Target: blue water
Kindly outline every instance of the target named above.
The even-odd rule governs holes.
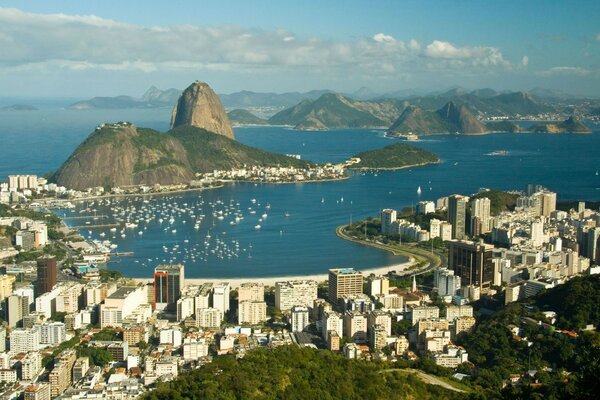
[[[127,232],[124,239],[105,230],[106,237],[118,245],[118,252],[134,252],[134,256],[120,258],[109,266],[131,276],[150,277],[155,264],[166,262],[185,262],[188,277],[250,277],[296,275],[322,273],[331,267],[348,266],[364,269],[403,262],[402,258],[344,241],[336,237],[334,230],[337,225],[378,213],[384,207],[403,208],[424,199],[433,199],[453,193],[471,194],[482,187],[502,189],[523,189],[528,182],[542,184],[557,192],[560,199],[600,200],[600,177],[595,174],[600,167],[600,131],[589,135],[499,134],[480,136],[438,136],[412,143],[440,155],[443,163],[418,168],[374,173],[353,173],[351,179],[334,182],[280,185],[234,184],[223,189],[152,198],[145,207],[167,204],[200,208],[206,216],[198,230],[193,228],[193,217],[179,213],[173,226],[153,220]],[[0,112],[0,142],[5,156],[0,164],[0,179],[11,173],[44,173],[55,169],[99,122],[126,120],[144,126],[166,131],[170,109],[156,110],[114,110],[102,111],[44,110],[32,112]],[[358,152],[395,143],[376,130],[338,130],[326,132],[300,132],[278,127],[236,128],[236,137],[240,142],[272,151],[301,154],[304,159],[320,162],[344,160]],[[239,203],[245,219],[233,226],[231,215],[221,221],[213,217],[209,202]],[[217,239],[229,249],[232,258],[219,258],[209,250],[218,248]],[[144,206],[142,199],[127,199],[120,204],[138,209]],[[507,157],[485,155],[495,150],[509,150]],[[263,212],[269,213],[258,231],[254,228]],[[99,213],[108,213],[108,207],[94,205]],[[91,238],[99,238],[100,230],[92,230]],[[420,198],[415,192],[419,185],[423,191]],[[258,213],[248,214],[250,206]],[[235,252],[235,241],[240,245]]]

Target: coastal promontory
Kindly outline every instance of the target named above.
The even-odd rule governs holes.
[[[399,169],[436,163],[440,161],[437,155],[428,151],[422,149],[418,147],[402,143],[397,143],[383,148],[363,152],[354,156],[354,159],[360,161],[349,166],[352,169]]]

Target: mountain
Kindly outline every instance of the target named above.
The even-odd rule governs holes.
[[[443,107],[436,111],[430,111],[412,106],[407,107],[397,120],[391,126],[388,131],[391,134],[405,134],[411,132],[418,134],[451,133],[457,132],[471,134],[478,134],[485,133],[489,130],[463,106],[457,106],[452,102],[448,102]]]
[[[306,99],[313,100],[326,93],[331,93],[331,90],[315,90],[303,93],[297,92],[275,93],[266,93],[247,91],[242,91],[229,94],[221,94],[219,95],[224,106],[228,108],[240,108],[269,107],[284,108],[293,106]]]
[[[163,91],[159,89],[152,85],[142,96],[140,100],[149,104],[153,104],[170,105],[175,104],[181,94],[181,90],[172,88]]]
[[[68,106],[69,109],[75,109],[79,110],[90,109],[112,109],[135,108],[143,108],[145,104],[130,96],[123,96],[109,97],[95,97],[89,100],[76,102]]]
[[[538,133],[591,133],[591,129],[581,122],[575,117],[571,116],[566,120],[562,122],[558,123],[550,123],[540,124],[533,127],[529,130]]]
[[[490,132],[494,132],[507,133],[505,132],[513,133],[517,133],[525,131],[521,127],[512,121],[503,120],[501,121],[490,121],[485,123],[485,125]]]
[[[101,125],[81,144],[77,148],[55,174],[52,180],[62,186],[72,189],[80,190],[98,186],[109,187],[148,184],[164,184],[187,183],[195,177],[188,159],[186,150],[180,142],[174,137],[160,133],[150,129],[138,128],[128,123],[118,123]]]
[[[239,125],[265,125],[269,123],[266,120],[259,117],[246,110],[240,109],[234,109],[227,113],[227,115],[230,121],[234,126]]]
[[[269,119],[269,123],[276,125],[292,125],[299,129],[316,129],[343,128],[347,127],[354,128],[382,127],[389,126],[390,121],[398,114],[401,107],[397,102],[390,101],[374,102],[363,102],[353,100],[338,94],[327,93],[314,100],[305,100],[293,107],[284,110],[276,114]]]
[[[67,188],[80,190],[98,186],[109,187],[135,185],[150,185],[187,184],[195,178],[195,173],[212,171],[216,169],[240,168],[246,165],[268,166],[273,165],[305,167],[310,163],[279,154],[264,151],[244,145],[230,138],[188,125],[183,125],[164,133],[145,128],[139,128],[129,123],[103,124],[97,128],[71,155],[55,174],[52,179],[56,183]]]
[[[34,111],[38,110],[38,108],[34,106],[25,104],[15,104],[8,106],[0,107],[0,110],[5,111]]]
[[[152,85],[140,98],[135,98],[131,96],[122,95],[114,97],[95,97],[89,100],[79,101],[68,106],[69,109],[115,109],[138,108],[155,108],[171,106],[176,102],[181,92],[179,89],[170,89],[163,91]]]
[[[204,129],[214,133],[220,134],[232,139],[235,137],[227,115],[223,106],[219,98],[209,85],[203,82],[196,81],[183,91],[173,110],[171,122],[171,129],[183,125],[189,125]]]

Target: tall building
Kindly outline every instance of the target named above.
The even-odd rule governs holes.
[[[228,282],[224,282],[220,283],[215,283],[213,286],[213,307],[218,309],[224,314],[228,312],[230,307],[230,286]]]
[[[180,297],[181,291],[184,286],[184,267],[181,263],[176,265],[160,265],[155,268],[154,277],[154,293],[155,291],[154,305],[156,310],[163,310],[167,309],[174,310],[176,306],[177,301]]]
[[[396,221],[397,218],[397,214],[396,210],[390,209],[385,209],[380,212],[381,225],[381,231],[383,235],[391,234],[391,224]]]
[[[544,242],[543,227],[543,222],[540,220],[536,220],[531,223],[530,231],[531,245],[534,247],[538,247],[542,246]]]
[[[478,198],[473,201],[471,206],[472,208],[472,217],[478,217],[481,224],[481,233],[487,233],[491,231],[490,222],[490,212],[491,202],[489,198],[482,197],[484,198]]]
[[[358,295],[363,293],[363,274],[351,268],[342,268],[340,269],[330,269],[329,272],[328,286],[329,290],[329,302],[335,305],[339,305],[338,299],[344,296]],[[337,333],[341,335],[341,331]]]
[[[71,349],[64,351],[54,359],[54,367],[49,375],[50,388],[52,399],[63,393],[72,383],[72,369],[77,358],[75,350]]]
[[[389,279],[384,276],[370,276],[367,278],[368,282],[368,294],[373,297],[384,294],[382,295],[388,294],[389,290]]]
[[[557,198],[556,193],[548,191],[541,191],[539,195],[541,202],[541,215],[544,216],[549,217],[552,212],[556,210],[556,202]]]
[[[120,288],[105,299],[104,304],[100,305],[100,323],[102,328],[107,327],[121,327],[125,319],[132,314],[140,306],[147,303],[147,289],[145,285],[135,286],[124,286]]]
[[[37,261],[37,297],[45,293],[50,292],[57,282],[57,263],[55,258],[51,257],[47,258],[39,258]]]
[[[472,285],[481,288],[479,289],[487,288],[492,284],[494,275],[493,252],[493,246],[488,244],[462,241],[450,241],[448,248],[448,268],[454,271],[454,274],[460,277],[462,286],[468,286]]]
[[[275,307],[281,311],[287,311],[296,306],[312,307],[314,299],[318,298],[318,285],[316,281],[310,280],[296,280],[298,281],[276,282],[275,287]]]
[[[10,327],[22,326],[23,317],[29,314],[29,299],[27,296],[11,295],[6,298],[5,305],[5,311],[7,315],[7,322]]]
[[[452,224],[452,239],[457,239],[461,240],[465,238],[466,209],[468,197],[456,194],[448,197],[448,222]]]
[[[0,301],[2,301],[13,293],[14,284],[16,279],[14,275],[0,275]],[[34,299],[29,299],[32,300]]]
[[[244,283],[239,286],[238,292],[238,302],[247,301],[264,301],[264,287],[262,284],[252,283]]]
[[[224,317],[223,313],[220,309],[214,308],[201,308],[196,310],[196,323],[197,327],[202,328],[219,328]]]
[[[291,328],[292,332],[301,332],[310,324],[309,319],[309,311],[308,307],[304,306],[294,306],[291,310]]]
[[[368,329],[368,322],[366,314],[360,312],[354,311],[346,311],[343,317],[344,323],[344,337],[352,340],[357,343],[366,343],[368,339],[367,333]]]
[[[25,329],[23,328],[17,328],[11,332],[9,341],[10,347],[10,352],[14,354],[22,353],[26,353],[30,351],[37,351],[39,347],[40,339],[40,333],[38,329],[34,328]]]
[[[266,321],[266,311],[267,307],[266,302],[262,301],[239,301],[238,316],[238,324],[245,324],[254,325],[262,323]]]

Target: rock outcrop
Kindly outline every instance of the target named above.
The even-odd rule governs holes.
[[[219,98],[209,85],[203,82],[197,81],[183,91],[173,111],[171,122],[171,128],[186,125],[197,127],[218,134],[234,139],[234,134],[229,119]]]

